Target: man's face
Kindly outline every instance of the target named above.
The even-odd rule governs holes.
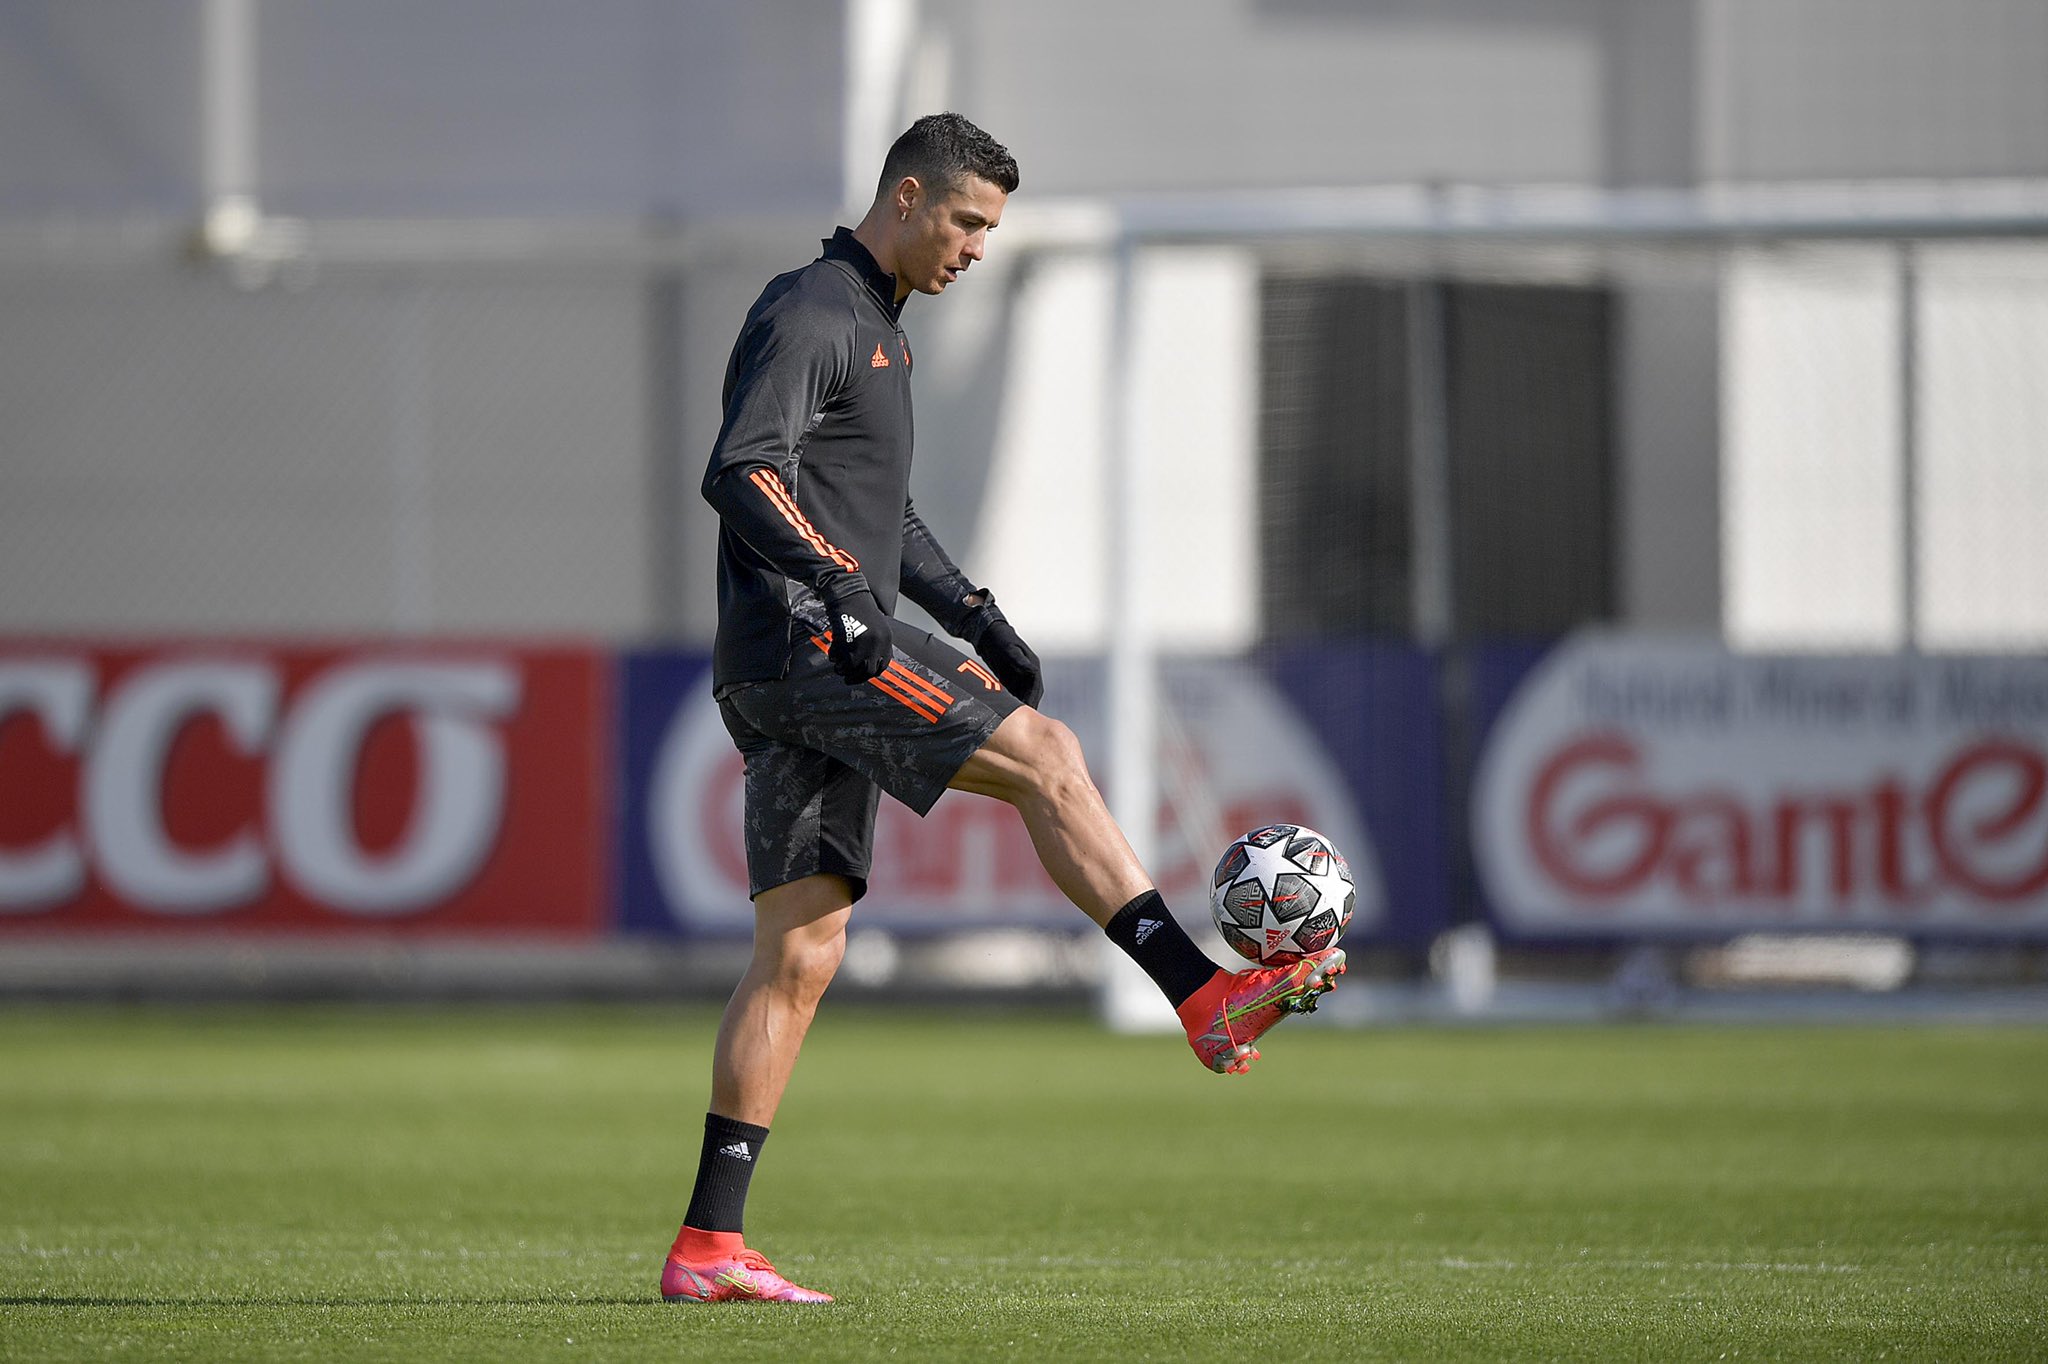
[[[900,297],[912,290],[936,296],[985,253],[987,233],[997,226],[1008,196],[998,185],[971,175],[958,187],[946,193],[920,196],[902,230],[895,263]]]

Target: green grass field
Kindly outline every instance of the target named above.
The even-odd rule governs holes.
[[[689,1191],[713,1015],[648,1009],[58,1009],[0,1014],[0,1359],[1405,1359],[2037,1359],[2048,1357],[2048,1032],[2022,1029],[1602,1029],[1355,1032],[1289,1023],[1248,1078],[1208,1077],[1172,1038],[1108,1038],[1080,1018],[871,1011],[827,1004],[754,1185],[749,1237],[794,1277],[840,1295],[825,1309],[666,1306],[654,1291],[659,1262]]]

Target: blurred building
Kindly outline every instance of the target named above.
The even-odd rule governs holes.
[[[1046,647],[1096,647],[1107,629],[1106,377],[1123,372],[1142,398],[1136,440],[1154,472],[1149,593],[1166,636],[1199,648],[1312,632],[1550,632],[1601,619],[1779,645],[2037,645],[2048,636],[2048,408],[2048,264],[2037,239],[2048,145],[2048,8],[2034,0],[1144,0],[1116,5],[927,0],[731,5],[695,0],[316,2],[309,0],[0,0],[0,620],[5,631],[563,632],[699,642],[711,628],[712,519],[695,495],[729,342],[753,294],[866,202],[887,141],[916,113],[959,108],[1014,148],[1024,183],[984,270],[906,315],[919,352],[920,508]],[[1631,230],[1627,212],[1659,194],[1773,188],[1792,218],[1834,193],[1865,232],[1709,241]],[[1126,200],[1238,204],[1245,228],[1139,251],[1130,354],[1113,356],[1106,223]],[[1320,186],[1406,191],[1414,230],[1307,239],[1262,227],[1256,205]],[[1467,224],[1526,206],[1530,185],[1583,190],[1576,236],[1432,232],[1439,208]],[[1915,220],[1976,216],[1987,242],[1916,234]]]

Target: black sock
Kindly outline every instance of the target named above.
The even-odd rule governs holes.
[[[1147,973],[1176,1008],[1210,980],[1219,968],[1187,936],[1156,891],[1146,892],[1121,908],[1103,928],[1108,937]]]
[[[703,1231],[743,1232],[744,1207],[752,1174],[769,1129],[707,1112],[699,1167],[684,1225]]]

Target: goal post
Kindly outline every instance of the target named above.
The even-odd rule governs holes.
[[[1107,380],[1102,420],[1107,527],[1109,802],[1136,853],[1150,867],[1160,818],[1161,639],[1140,573],[1157,477],[1140,436],[1143,365],[1173,364],[1172,356],[1138,350],[1135,279],[1146,251],[1172,245],[1241,246],[1265,265],[1353,272],[1385,279],[1435,303],[1434,280],[1638,282],[1680,277],[1710,293],[1718,310],[1711,394],[1696,400],[1720,414],[1709,473],[1719,487],[1717,618],[1704,623],[1738,646],[1878,649],[2048,643],[2048,555],[2023,556],[1998,624],[1956,583],[1993,572],[1992,552],[1959,532],[1967,476],[1928,468],[1946,450],[1986,478],[2027,479],[2025,450],[2048,448],[2048,425],[2024,372],[2048,359],[2048,181],[1711,186],[1688,189],[1421,186],[1124,199],[1095,214],[1093,241],[1065,240],[1110,262]],[[1444,317],[1410,307],[1408,398],[1417,419],[1410,458],[1409,633],[1430,645],[1489,628],[1457,614],[1458,543],[1442,501],[1452,476],[1442,426],[1448,407],[1440,354]],[[1889,509],[1869,524],[1847,525],[1822,499],[1804,507],[1798,433],[1831,427],[1864,433],[1838,439],[1834,457],[1868,471]],[[1847,559],[1869,587],[1871,611],[1836,628],[1812,615],[1815,603],[1764,584],[1800,581],[1803,563],[1853,543]],[[1098,1014],[1110,1028],[1137,1030],[1174,1026],[1150,982],[1106,943]],[[1959,356],[1972,343],[2009,356],[2010,391],[1988,398]],[[1996,299],[1985,291],[1978,246],[2007,248],[2025,287]],[[1993,542],[2017,545],[2030,534],[1992,498]],[[1771,376],[1798,363],[1820,393],[1787,393]],[[1651,610],[1638,620],[1617,600],[1620,623],[1670,628]]]

